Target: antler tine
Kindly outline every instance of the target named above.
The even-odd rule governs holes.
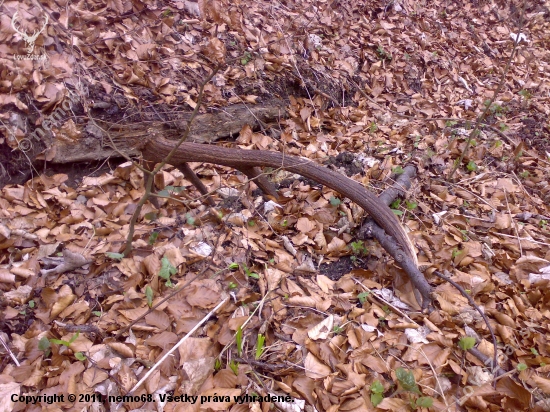
[[[43,32],[49,20],[49,17],[46,13],[45,21],[41,29],[37,31],[34,31],[33,35],[29,36],[26,32],[22,32],[17,29],[16,24],[16,20],[19,12],[15,12],[12,18],[12,26],[16,32],[22,36],[24,40],[25,40],[29,42],[33,42],[37,39],[38,35]]]
[[[17,29],[16,25],[16,21],[18,14],[18,12],[15,12],[12,18],[12,26],[15,31],[19,34],[25,38],[26,36],[27,38],[27,34],[22,32]]]

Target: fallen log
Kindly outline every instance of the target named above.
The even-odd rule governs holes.
[[[363,208],[386,233],[397,242],[398,247],[388,251],[395,259],[397,263],[406,262],[404,270],[411,271],[410,264],[416,269],[418,263],[414,248],[406,233],[395,215],[388,206],[360,184],[336,172],[315,163],[305,158],[287,155],[277,152],[258,150],[246,150],[220,147],[218,146],[184,142],[178,148],[170,160],[171,164],[184,169],[187,162],[197,162],[217,164],[234,168],[242,171],[250,177],[256,177],[260,176],[258,168],[268,167],[278,168],[299,174],[331,188],[353,201]],[[145,160],[152,162],[162,162],[176,145],[176,142],[160,137],[148,140],[140,149]],[[410,278],[422,297],[421,307],[425,308],[431,303],[431,288],[422,276],[421,278]],[[259,187],[266,193],[273,194],[274,190],[271,184],[266,180],[255,180]]]

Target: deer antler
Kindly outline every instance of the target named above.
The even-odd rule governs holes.
[[[33,51],[35,42],[38,37],[44,30],[47,24],[49,19],[48,15],[46,15],[44,24],[40,30],[36,31],[30,36],[25,32],[20,31],[16,26],[16,21],[18,16],[18,12],[15,12],[13,16],[11,21],[13,29],[19,34],[21,35],[27,46],[27,50],[29,54]]]

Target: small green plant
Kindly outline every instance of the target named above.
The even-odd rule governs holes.
[[[370,292],[361,292],[363,293],[359,293],[357,297],[361,304],[364,304],[370,294]]]
[[[218,358],[216,358],[214,367],[216,371],[220,370],[222,366],[222,363],[220,359]]]
[[[235,262],[232,262],[232,263],[228,265],[228,270],[233,271],[233,272],[239,269],[239,264]]]
[[[337,325],[334,325],[333,329],[333,333],[335,334],[339,334],[343,332],[344,330],[341,326]]]
[[[499,117],[505,114],[508,110],[507,108],[502,106],[497,103],[493,103],[489,108],[489,111],[494,115],[498,117]],[[490,100],[485,100],[484,103],[485,107],[489,106]]]
[[[543,230],[545,230],[548,224],[548,221],[543,219],[539,221],[539,224]]]
[[[419,394],[421,393],[415,379],[413,372],[400,367],[396,369],[395,374],[396,372],[396,377],[400,386],[403,391],[410,392],[415,394]]]
[[[530,349],[531,353],[535,356],[539,356],[539,353],[536,348],[535,349],[534,347]]]
[[[523,171],[518,175],[522,178],[525,179],[529,177],[530,175],[529,171]]]
[[[285,227],[288,226],[289,222],[287,219],[285,219],[281,222],[281,226]]]
[[[247,276],[251,278],[258,279],[260,278],[259,274],[256,273],[251,271],[247,266],[243,264],[243,269],[246,275]]]
[[[476,340],[474,337],[462,337],[459,341],[459,346],[462,350],[466,351],[473,348],[475,346]]]
[[[233,290],[237,288],[238,287],[236,283],[232,282],[229,282],[228,287],[229,290]]]
[[[379,46],[376,51],[378,56],[380,60],[386,60],[391,61],[392,59],[392,57],[390,53],[386,52],[382,46]]]
[[[145,294],[148,306],[151,308],[152,306],[154,295],[153,289],[148,285],[145,290]]]
[[[532,95],[530,91],[525,89],[518,91],[518,94],[527,100],[531,99]]]
[[[58,339],[53,339],[42,338],[39,342],[39,349],[44,350],[49,356],[51,344],[62,345],[68,347],[78,338],[79,332],[75,333],[69,341],[62,340]],[[74,355],[78,360],[82,361],[86,359],[86,356],[79,352],[75,352]],[[45,342],[48,341],[48,343]],[[41,348],[46,348],[44,349]]]
[[[332,196],[331,197],[329,200],[330,204],[335,207],[339,206],[342,203],[340,199],[336,197]]]
[[[424,408],[428,408],[432,407],[433,403],[433,398],[429,397],[418,397],[416,400],[412,399],[411,402],[411,406],[413,409]]]
[[[256,346],[255,357],[256,360],[259,360],[265,350],[265,335],[261,334],[258,334]]]
[[[164,279],[165,279],[165,285],[168,287],[173,287],[173,285],[170,278],[171,276],[176,274],[177,270],[170,262],[165,256],[161,260],[161,268],[159,272],[158,276]]]
[[[144,215],[145,219],[150,221],[152,222],[157,220],[158,218],[158,214],[155,212],[150,212]]]
[[[38,345],[38,349],[44,352],[44,356],[48,358],[51,352],[51,344],[50,340],[46,337],[43,337],[39,340]]]
[[[526,370],[529,367],[524,363],[518,363],[517,367],[516,365],[517,370],[521,372],[522,371]]]
[[[400,175],[404,173],[404,169],[400,166],[395,166],[397,167],[392,168],[392,173],[399,176]]]
[[[236,333],[236,337],[237,353],[240,358],[242,356],[243,346],[243,331],[241,326],[239,326]]]
[[[390,208],[393,209],[398,209],[400,207],[401,203],[401,199],[397,199],[395,200],[390,204]]]
[[[357,241],[355,241],[350,244],[350,248],[354,256],[366,255],[368,252],[368,250],[361,239]]]
[[[417,208],[418,206],[417,202],[405,200],[405,207],[409,210],[413,210]]]
[[[453,259],[457,257],[459,255],[460,251],[456,247],[452,249],[452,257]]]
[[[249,227],[254,227],[256,223],[253,219],[249,220],[248,221],[247,223]]]
[[[190,213],[186,213],[185,218],[186,216],[186,223],[194,227],[196,219],[195,221],[195,219]]]
[[[418,148],[419,145],[421,140],[421,136],[416,136],[414,142],[413,146],[416,148]]]
[[[508,126],[504,123],[501,122],[499,125],[499,127],[500,131],[504,132],[505,131],[508,129]]]
[[[124,258],[124,254],[120,253],[109,252],[105,253],[107,257],[111,259],[120,261]]]
[[[477,171],[478,167],[476,163],[473,161],[469,161],[466,167],[468,168],[466,169],[472,172]]]
[[[370,400],[374,407],[378,406],[383,400],[384,398],[384,388],[380,381],[376,380],[371,384],[370,389],[371,393]]]
[[[378,127],[375,122],[372,122],[369,127],[369,131],[370,133],[374,133],[378,131]]]
[[[249,51],[245,51],[243,55],[243,56],[240,61],[243,66],[245,65],[252,60],[252,56],[250,52]]]
[[[148,243],[149,245],[153,245],[156,241],[158,237],[159,233],[160,232],[152,232],[149,237]]]
[[[239,363],[234,360],[232,360],[229,364],[230,369],[231,369],[236,376],[238,376],[239,372]]]
[[[457,124],[459,122],[455,121],[448,120],[445,122],[445,126],[447,127],[451,127]]]

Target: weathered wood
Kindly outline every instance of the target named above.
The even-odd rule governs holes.
[[[182,114],[178,121],[168,122],[140,122],[132,124],[111,124],[97,120],[93,122],[89,122],[82,137],[78,139],[65,138],[60,132],[49,145],[48,152],[45,156],[50,163],[66,163],[84,161],[93,161],[120,156],[112,147],[111,139],[118,150],[129,156],[135,156],[140,154],[139,147],[147,140],[162,137],[174,140],[178,140],[183,133],[190,114]],[[250,105],[238,104],[223,108],[215,109],[208,113],[200,114],[195,117],[187,142],[208,143],[225,138],[230,138],[238,135],[243,126],[248,124],[254,129],[259,129],[270,123],[279,122],[281,118],[285,117],[285,103],[281,100],[273,99],[260,105]]]

